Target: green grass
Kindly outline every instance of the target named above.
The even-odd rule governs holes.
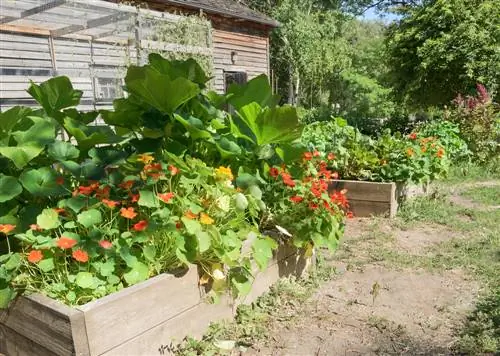
[[[500,205],[500,184],[499,186],[487,187],[477,187],[469,189],[463,192],[462,195],[476,202],[481,204],[495,206]]]
[[[463,163],[457,166],[452,166],[449,173],[448,179],[448,183],[458,183],[489,180],[500,179],[500,168],[497,160],[489,165],[479,165],[471,163]]]

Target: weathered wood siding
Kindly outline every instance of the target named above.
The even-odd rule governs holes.
[[[261,35],[255,35],[219,29],[213,29],[214,77],[214,89],[221,93],[225,91],[224,75],[224,71],[237,71],[246,72],[249,80],[261,74],[269,75],[269,44],[268,37]],[[234,64],[232,60],[232,52],[237,52],[237,60]]]

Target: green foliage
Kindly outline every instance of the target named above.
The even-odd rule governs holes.
[[[484,84],[493,92],[497,92],[499,84],[500,62],[499,42],[500,36],[500,9],[496,0],[439,0],[426,2],[421,6],[408,8],[401,21],[395,23],[391,26],[387,42],[389,57],[389,64],[395,91],[400,97],[413,106],[423,107],[448,104],[457,93],[467,93],[479,82]]]
[[[3,308],[20,291],[39,291],[70,304],[82,304],[177,267],[195,264],[200,267],[200,284],[209,284],[216,293],[228,287],[236,294],[247,293],[251,288],[253,260],[264,270],[278,245],[276,241],[260,234],[261,220],[273,225],[280,212],[266,201],[269,182],[263,178],[270,165],[292,164],[304,150],[296,142],[303,132],[294,107],[278,106],[267,79],[261,76],[240,87],[234,87],[224,96],[203,92],[208,78],[196,61],[169,61],[153,53],[148,65],[130,67],[125,78],[127,97],[114,101],[114,111],[104,110],[99,112],[107,125],[94,125],[99,113],[85,113],[75,110],[79,97],[67,78],[59,77],[38,85],[32,85],[30,91],[43,107],[38,110],[16,107],[2,114],[0,122],[0,159],[2,166],[0,177],[0,233],[6,244],[0,255],[0,303]],[[322,230],[339,237],[342,215],[334,210],[329,216],[316,219],[323,222]],[[311,230],[301,229],[301,245],[322,244]],[[251,249],[244,252],[243,243],[252,234],[256,235]],[[235,109],[233,115],[217,108],[227,103]],[[66,140],[54,133],[65,131]]]
[[[355,128],[348,125],[346,120],[339,118],[329,122],[314,123],[307,126],[303,133],[302,140],[309,148],[334,154],[335,160],[330,163],[330,167],[337,172],[344,179],[379,181],[414,182],[427,182],[445,176],[449,168],[450,162],[441,142],[432,137],[414,134],[404,137],[399,134],[391,135],[387,131],[376,139],[362,134]]]

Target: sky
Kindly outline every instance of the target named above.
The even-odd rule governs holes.
[[[368,20],[376,20],[378,19],[388,23],[393,21],[393,20],[397,19],[397,16],[393,14],[387,13],[385,13],[381,14],[376,12],[374,8],[372,8],[365,12],[361,18]]]

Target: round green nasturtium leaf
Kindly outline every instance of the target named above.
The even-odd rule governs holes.
[[[74,146],[71,143],[62,141],[56,141],[48,147],[47,151],[49,156],[58,161],[65,161],[78,158],[80,153],[80,151]]]
[[[8,201],[12,199],[21,193],[23,189],[15,177],[7,176],[0,173],[0,203]]]
[[[96,285],[95,282],[94,277],[91,273],[87,272],[79,272],[76,277],[76,283],[80,288],[87,289],[95,289]]]
[[[100,211],[96,209],[90,209],[90,210],[82,212],[83,213],[78,214],[77,219],[78,222],[85,227],[89,228],[102,222],[102,215]]]
[[[246,189],[254,185],[258,185],[259,181],[258,178],[250,174],[246,173],[242,173],[241,175],[240,173],[236,179],[236,183],[237,187],[244,189]]]
[[[243,211],[247,209],[248,205],[248,201],[244,194],[240,193],[237,193],[235,196],[235,200],[236,208],[241,211]]]
[[[157,251],[155,247],[156,246],[150,245],[143,247],[143,254],[146,259],[151,262],[155,262],[156,259],[155,259]]]
[[[260,200],[262,197],[262,193],[261,189],[257,186],[255,185],[251,185],[249,189],[249,193],[255,198],[258,200]]]
[[[27,191],[34,195],[41,196],[49,196],[62,195],[66,192],[63,187],[56,182],[57,178],[57,173],[52,169],[47,167],[43,167],[39,169],[35,169],[24,171],[21,175],[19,179],[22,184]]]
[[[47,230],[54,229],[60,226],[59,216],[57,212],[52,209],[44,209],[41,214],[38,215],[37,220],[37,225],[39,225],[41,229]]]
[[[137,262],[132,268],[129,272],[125,273],[124,276],[125,281],[130,285],[136,284],[140,282],[145,281],[149,276],[149,270],[148,266],[140,262]]]
[[[13,270],[19,267],[21,263],[21,257],[19,253],[13,253],[4,265],[7,270]]]
[[[8,306],[11,300],[14,299],[15,294],[14,290],[9,287],[4,288],[0,289],[0,309],[6,309]]]
[[[48,272],[52,271],[55,267],[53,258],[42,259],[38,264],[38,267],[44,272]]]

